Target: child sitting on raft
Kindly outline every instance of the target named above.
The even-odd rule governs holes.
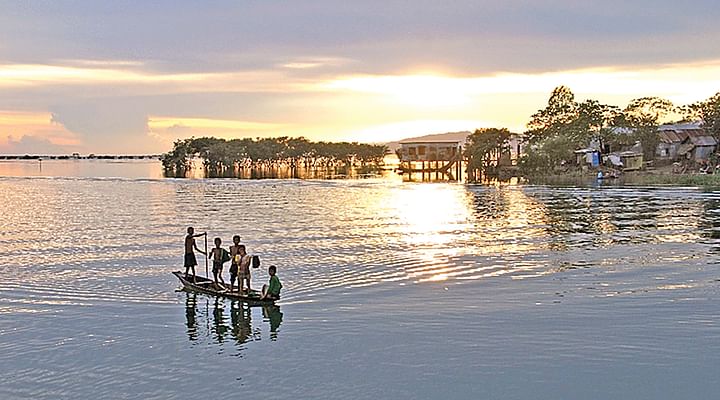
[[[276,274],[277,270],[276,266],[272,265],[268,268],[268,272],[270,276],[269,284],[263,285],[261,299],[272,299],[276,300],[280,298],[280,292],[282,285],[279,279]]]

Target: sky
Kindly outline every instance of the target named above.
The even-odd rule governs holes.
[[[660,0],[615,1],[426,0],[340,1],[335,0],[83,1],[0,1],[0,153],[36,154],[73,153],[145,154],[169,151],[174,140],[193,136],[244,137],[303,136],[312,140],[383,142],[421,135],[496,126],[522,132],[532,113],[544,107],[554,86],[568,85],[580,100],[591,98],[622,107],[636,97],[661,96],[681,105],[703,100],[720,91],[720,5],[715,0],[683,2]]]

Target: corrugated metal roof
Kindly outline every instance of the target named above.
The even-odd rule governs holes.
[[[633,157],[642,156],[643,154],[639,152],[631,151],[624,151],[620,152],[612,153],[622,157]]]
[[[634,157],[641,156],[644,154],[643,153],[630,150],[626,151],[613,152],[608,155],[610,155],[620,157]]]
[[[684,130],[701,129],[701,122],[697,121],[689,122],[672,124],[668,124],[662,125],[657,128],[660,130]]]
[[[704,130],[700,129],[687,129],[682,131],[685,132],[690,136],[707,136],[707,134]]]
[[[681,143],[683,140],[675,131],[667,130],[663,131],[658,131],[658,136],[661,142],[669,144],[676,143]]]
[[[678,155],[684,155],[691,151],[695,146],[694,144],[690,143],[685,143],[680,146],[678,150]]]
[[[716,146],[717,142],[715,138],[711,136],[690,136],[690,142],[696,146]]]
[[[409,144],[454,144],[459,145],[463,143],[463,141],[457,140],[439,140],[428,139],[424,140],[416,140],[400,141],[399,143],[404,145]]]
[[[689,139],[694,145],[707,146],[717,145],[717,141],[713,138],[709,136],[701,126],[700,122],[691,122],[687,123],[683,123],[664,125],[658,126],[658,135],[662,143],[676,143],[674,136],[678,138],[680,142],[684,142]],[[698,139],[701,138],[706,138],[710,137],[710,139]]]

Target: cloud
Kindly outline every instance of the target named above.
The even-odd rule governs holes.
[[[278,136],[280,131],[287,128],[284,124],[249,121],[203,118],[171,117],[153,116],[148,117],[148,126],[151,133],[159,137],[165,137],[178,138],[194,136],[210,136],[230,138],[239,137],[248,137],[273,135]]]
[[[6,111],[0,110],[0,151],[7,153],[65,153],[75,151],[82,146],[77,134],[69,130],[58,121],[55,116],[48,112]]]
[[[0,141],[0,151],[4,154],[29,154],[34,155],[57,154],[69,154],[75,151],[75,147],[71,146],[64,146],[56,144],[47,138],[30,135],[23,135],[16,139],[13,136],[9,136],[5,137],[5,142]]]
[[[135,154],[152,153],[165,150],[169,145],[168,141],[161,140],[149,134],[147,123],[147,112],[144,104],[136,99],[118,98],[75,99],[67,101],[53,107],[54,118],[70,130],[76,133],[87,152],[125,154]]]
[[[158,127],[153,125],[153,122],[150,118],[148,122],[149,131],[154,135],[160,137],[163,135],[170,136],[176,138],[186,138],[191,136],[196,135],[195,130],[191,127],[180,124],[174,124],[165,128]]]
[[[344,77],[319,84],[320,88],[333,91],[346,91],[391,96],[401,102],[423,106],[433,106],[454,105],[470,101],[477,96],[502,94],[547,93],[560,83],[583,93],[624,95],[631,96],[640,93],[671,98],[671,100],[692,102],[710,96],[720,88],[720,60],[710,63],[700,63],[680,65],[665,65],[650,69],[620,67],[571,70],[535,74],[525,73],[505,73],[482,76],[404,75],[365,75]]]
[[[321,65],[317,61],[316,64],[294,64],[293,66],[263,71],[241,71],[194,73],[166,73],[142,70],[134,66],[130,68],[121,68],[56,65],[26,64],[0,64],[0,89],[25,91],[37,88],[75,88],[76,93],[92,89],[95,93],[102,94],[103,89],[107,90],[106,95],[117,96],[130,94],[135,95],[151,95],[167,93],[219,92],[241,92],[252,93],[289,92],[306,90],[311,78],[291,74],[292,70],[317,68]]]
[[[720,49],[708,38],[718,37],[720,10],[711,0],[694,1],[691,8],[682,2],[663,0],[580,2],[568,0],[531,1],[527,0],[460,0],[449,2],[429,0],[403,0],[340,2],[332,0],[286,1],[218,1],[210,5],[193,1],[159,1],[150,3],[137,1],[124,2],[81,1],[74,4],[49,2],[40,7],[28,7],[22,3],[5,2],[0,20],[0,37],[7,38],[0,59],[7,62],[27,64],[53,64],[60,60],[117,60],[143,63],[146,67],[165,72],[222,72],[230,70],[264,70],[302,58],[347,58],[359,61],[344,66],[346,73],[395,73],[404,67],[429,64],[476,74],[497,71],[525,71],[537,68],[562,69],[635,62],[646,64],[720,58]]]
[[[569,85],[579,98],[592,98],[621,106],[634,97],[657,94],[682,103],[700,100],[720,89],[720,48],[711,39],[720,36],[720,8],[708,0],[699,0],[689,7],[681,2],[665,0],[585,2],[570,1],[402,0],[343,2],[332,0],[285,1],[217,1],[212,4],[182,0],[103,2],[80,0],[73,2],[44,2],[42,7],[4,1],[0,23],[0,110],[22,110],[43,116],[43,124],[68,131],[51,133],[0,127],[0,136],[46,138],[52,143],[71,139],[89,152],[154,152],[167,150],[173,138],[207,134],[230,136],[269,135],[301,135],[318,140],[327,140],[383,136],[375,132],[446,131],[475,122],[521,130],[530,114],[542,107],[554,85]]]

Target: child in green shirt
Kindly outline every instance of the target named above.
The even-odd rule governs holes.
[[[276,275],[277,270],[276,266],[272,265],[268,268],[268,272],[270,276],[269,284],[263,286],[261,299],[274,299],[276,300],[280,298],[280,292],[282,285],[279,279]]]

